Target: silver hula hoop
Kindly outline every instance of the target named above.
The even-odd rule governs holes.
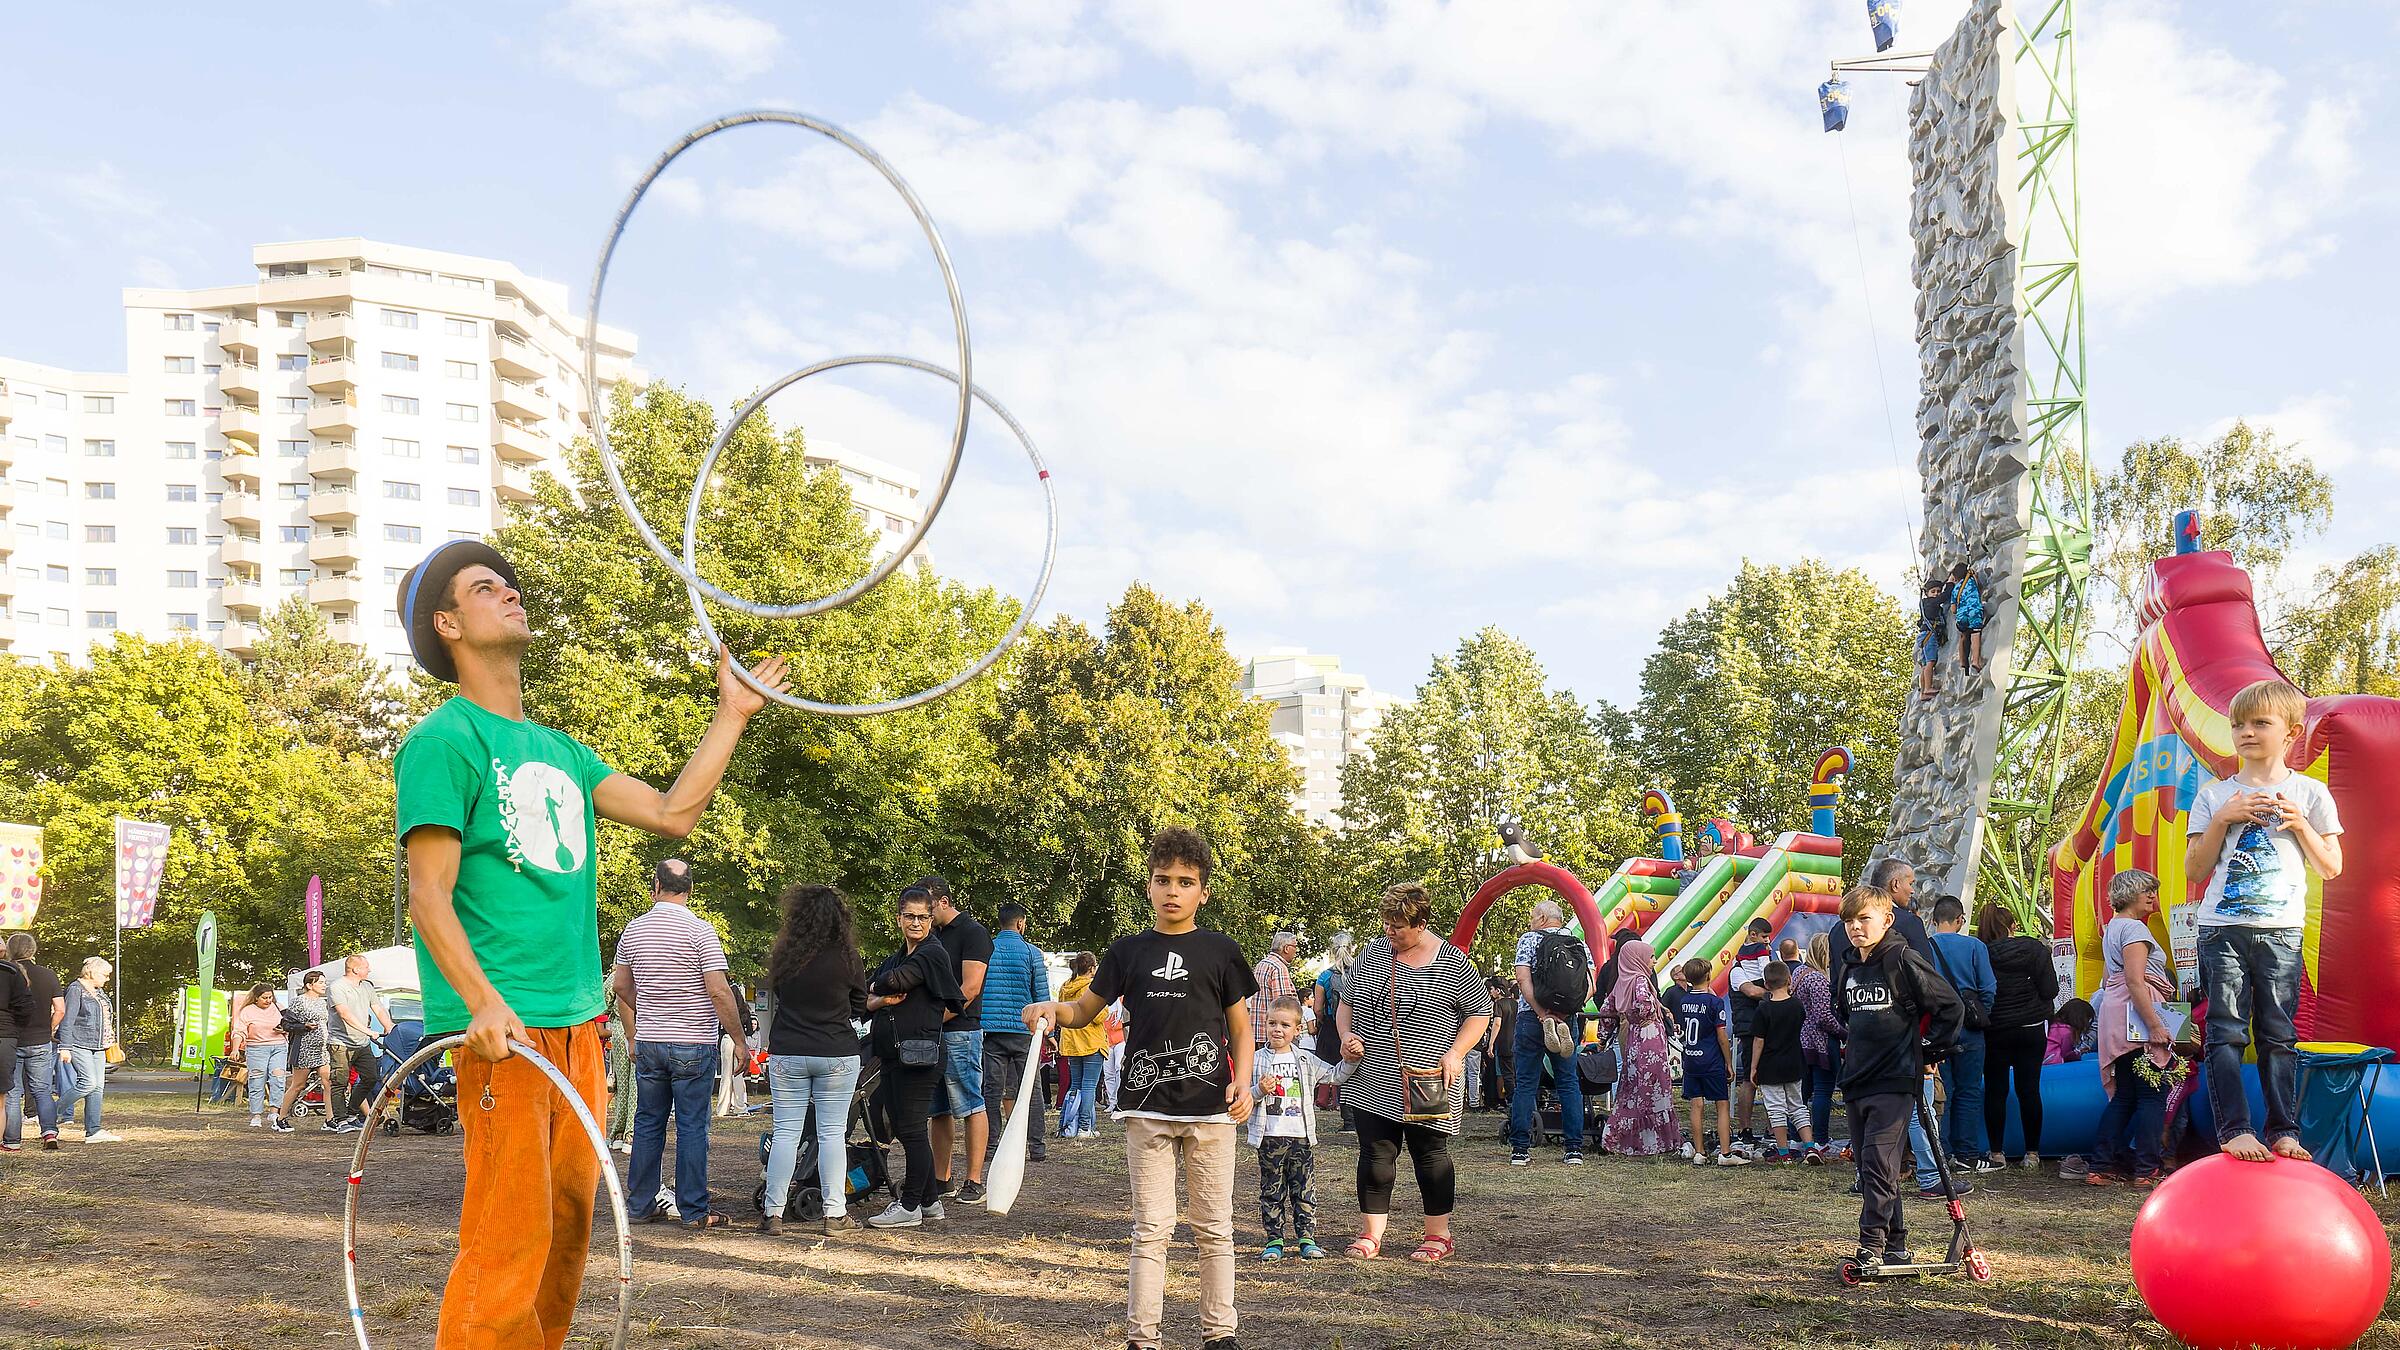
[[[699,465],[684,520],[683,568],[695,571],[700,509],[715,461],[741,426],[778,392],[805,379],[830,370],[862,365],[888,365],[923,371],[956,383],[998,416],[1020,442],[1035,470],[1045,497],[1046,519],[1043,561],[1035,585],[1012,625],[988,651],[948,681],[908,695],[874,704],[838,704],[821,702],[765,688],[738,659],[731,660],[731,669],[755,692],[802,710],[838,716],[865,716],[910,708],[941,698],[982,674],[1021,636],[1045,595],[1055,567],[1058,529],[1058,506],[1052,477],[1028,432],[1009,411],[978,386],[968,385],[957,373],[918,359],[893,355],[862,355],[830,358],[785,375],[753,396],[717,435]],[[711,648],[721,641],[698,588],[687,586],[695,614]]]
[[[351,1324],[359,1350],[371,1350],[357,1278],[357,1219],[366,1161],[377,1123],[387,1103],[417,1067],[464,1043],[464,1034],[453,1034],[425,1043],[389,1076],[375,1098],[359,1137],[345,1187],[344,1226],[344,1274]],[[618,1312],[610,1350],[623,1350],[631,1313],[633,1261],[627,1205],[606,1136],[571,1083],[551,1062],[527,1044],[511,1040],[510,1047],[548,1078],[573,1109],[598,1157],[616,1224],[618,1251]]]
[[[675,556],[657,535],[634,502],[622,478],[608,438],[606,401],[597,382],[597,341],[602,295],[612,258],[634,211],[648,190],[677,157],[706,138],[746,124],[780,124],[800,127],[827,137],[859,155],[896,189],[924,232],[941,273],[953,319],[960,375],[972,379],[968,324],[955,272],[935,225],[912,189],[880,155],[841,127],[803,114],[778,110],[752,110],[724,116],[692,129],[661,155],[640,178],[618,212],[597,264],[588,293],[583,376],[596,447],[612,493],[650,551],[690,587],[725,605],[760,618],[799,618],[848,605],[900,567],[933,525],[951,487],[963,457],[973,400],[962,378],[947,462],[919,523],[892,554],[851,585],[822,599],[785,605],[762,604],[717,588]]]

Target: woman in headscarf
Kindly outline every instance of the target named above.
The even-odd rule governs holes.
[[[1618,979],[1625,945],[1639,938],[1638,932],[1629,926],[1618,930],[1611,937],[1610,955],[1597,973],[1593,998],[1596,1005],[1606,1003]]]
[[[1616,1101],[1602,1133],[1601,1146],[1606,1153],[1629,1156],[1653,1156],[1674,1151],[1680,1143],[1673,1119],[1664,1010],[1655,993],[1654,953],[1648,944],[1628,934],[1615,948],[1610,962],[1617,967],[1617,979],[1599,1010],[1601,1033],[1618,1037],[1621,1064]]]

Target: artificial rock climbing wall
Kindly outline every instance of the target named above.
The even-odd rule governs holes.
[[[1987,577],[1986,674],[1970,679],[1959,666],[1956,638],[1943,651],[1932,701],[1914,695],[1901,720],[1893,822],[1880,853],[1899,856],[1917,867],[1919,894],[1944,893],[1972,902],[1983,812],[1999,745],[2008,657],[2017,622],[2028,518],[2025,349],[2012,221],[2022,208],[2015,187],[2012,20],[2002,0],[1976,0],[1913,90],[1910,101],[1911,229],[1921,376],[1916,422],[1923,493],[1922,565],[1928,573],[1962,560]]]

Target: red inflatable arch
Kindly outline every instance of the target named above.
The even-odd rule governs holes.
[[[1568,869],[1546,862],[1529,862],[1510,867],[1484,882],[1463,910],[1450,937],[1451,944],[1463,951],[1469,950],[1483,915],[1502,895],[1524,886],[1542,886],[1569,904],[1580,922],[1587,946],[1591,949],[1595,970],[1606,961],[1609,936],[1602,930],[1602,916],[1586,886]]]

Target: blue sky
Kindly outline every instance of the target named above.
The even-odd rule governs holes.
[[[1867,52],[1862,2],[1797,0],[1775,5],[1098,0],[794,6],[695,0],[449,5],[151,7],[94,18],[65,5],[15,15],[0,160],[0,354],[82,368],[122,368],[120,286],[241,280],[253,242],[350,234],[505,258],[581,292],[611,213],[638,170],[688,125],[743,106],[800,108],[857,130],[913,181],[955,254],[975,335],[976,377],[1024,420],[1057,470],[1065,516],[1055,605],[1091,619],[1134,578],[1212,603],[1239,649],[1300,643],[1403,691],[1464,634],[1494,622],[1533,642],[1556,680],[1587,696],[1630,700],[1657,625],[1723,585],[1739,564],[1822,556],[1900,584],[1915,490],[1902,84],[1862,79],[1849,133],[1818,134],[1812,92],[1828,58]],[[2080,8],[2094,441],[2106,457],[2137,436],[2208,433],[2238,415],[2269,422],[2333,469],[2342,494],[2334,535],[2301,563],[2384,541],[2400,472],[2400,393],[2389,378],[2399,155],[2385,83],[2400,25],[2378,4],[2199,5],[2086,0]],[[926,249],[890,192],[804,133],[751,127],[695,150],[643,208],[612,278],[607,319],[637,332],[646,368],[720,404],[824,354],[893,350],[947,362],[949,325]],[[944,569],[1023,589],[1040,524],[1021,458],[987,425],[930,547]],[[776,418],[932,475],[948,428],[934,381],[866,376],[780,396]],[[1910,0],[1901,46],[1931,46],[1964,0]],[[1877,390],[1868,295],[1894,403]]]

